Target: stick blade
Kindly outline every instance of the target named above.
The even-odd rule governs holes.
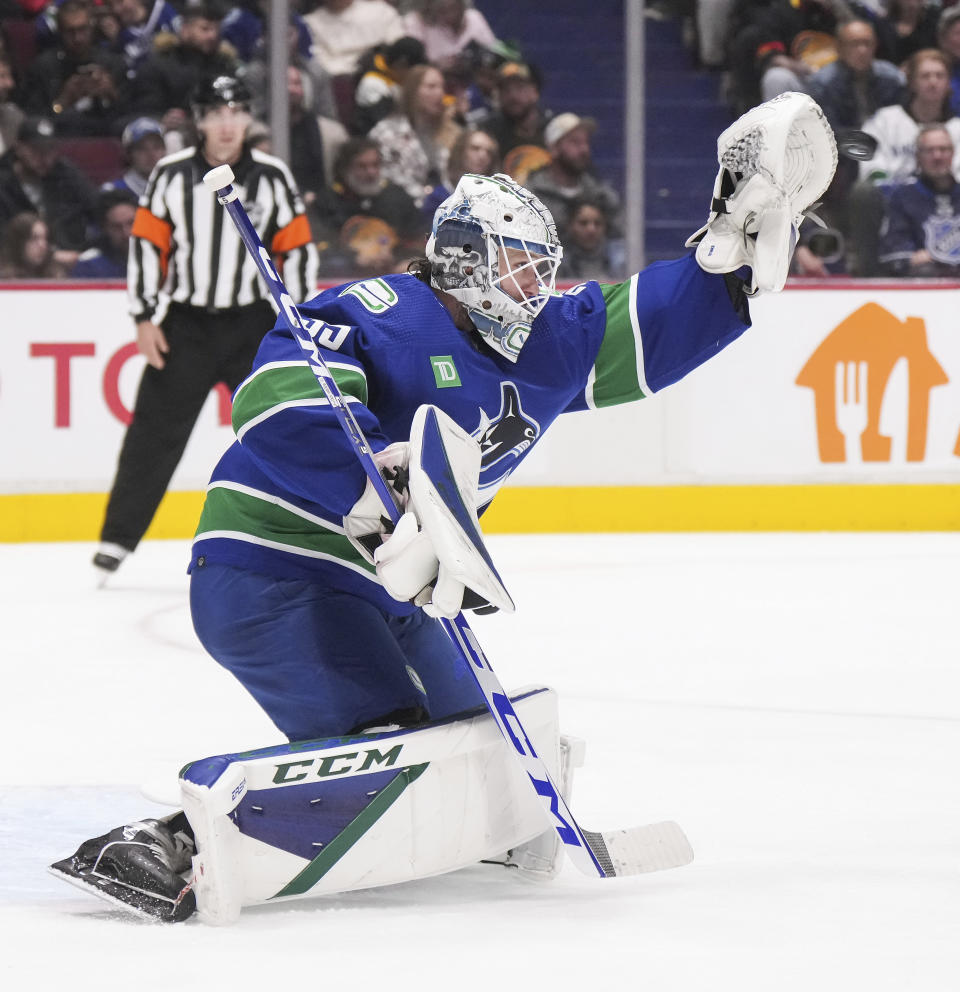
[[[603,868],[605,877],[613,877],[654,872],[682,866],[692,862],[694,855],[691,845],[680,826],[671,820],[657,823],[600,833],[584,831],[585,836],[596,858]]]

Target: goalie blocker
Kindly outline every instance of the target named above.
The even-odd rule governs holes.
[[[362,555],[377,567],[378,576],[394,600],[413,602],[431,616],[452,619],[464,608],[488,613],[499,609],[513,613],[514,605],[483,542],[477,515],[478,483],[482,456],[478,442],[435,405],[422,405],[414,414],[408,443],[395,443],[373,456],[376,463],[390,481],[401,515],[394,529],[384,514],[380,498],[371,481],[344,521],[345,533]]]

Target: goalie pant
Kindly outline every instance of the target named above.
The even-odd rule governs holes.
[[[283,316],[262,344],[253,370],[234,396],[233,424],[237,439],[218,464],[209,485],[190,564],[192,614],[196,632],[209,653],[239,679],[290,740],[332,736],[388,720],[441,719],[482,704],[482,695],[438,623],[386,594],[373,568],[344,536],[343,521],[365,488],[366,476]],[[680,379],[738,337],[750,322],[737,278],[705,273],[689,255],[675,261],[655,264],[623,283],[605,286],[590,281],[550,300],[538,316],[516,364],[486,349],[474,333],[459,328],[431,288],[412,275],[385,276],[327,290],[300,308],[327,364],[375,452],[409,437],[415,411],[432,403],[478,441],[481,452],[478,505],[482,510],[559,415],[640,399]]]

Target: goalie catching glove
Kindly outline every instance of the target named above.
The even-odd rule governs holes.
[[[708,223],[687,240],[687,246],[696,246],[696,261],[708,273],[730,273],[745,265],[752,269],[752,280],[747,292],[780,291],[785,283],[803,215],[823,195],[832,180],[838,162],[835,136],[819,105],[806,94],[785,93],[750,110],[718,137],[718,171]]]
[[[392,533],[380,500],[371,482],[344,521],[345,533],[366,559],[375,564],[380,581],[395,600],[413,602],[431,616],[452,619],[464,608],[486,613],[498,609],[513,613],[514,605],[484,546],[477,517],[477,496],[481,456],[479,444],[438,408],[424,404],[414,416],[409,444],[394,444],[377,454],[374,459],[398,492],[398,507],[404,512]]]

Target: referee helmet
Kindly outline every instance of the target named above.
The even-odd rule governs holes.
[[[249,111],[252,98],[251,94],[245,84],[234,77],[224,75],[201,81],[195,88],[190,97],[190,105],[195,120],[199,120],[211,109],[221,106],[234,107]]]

